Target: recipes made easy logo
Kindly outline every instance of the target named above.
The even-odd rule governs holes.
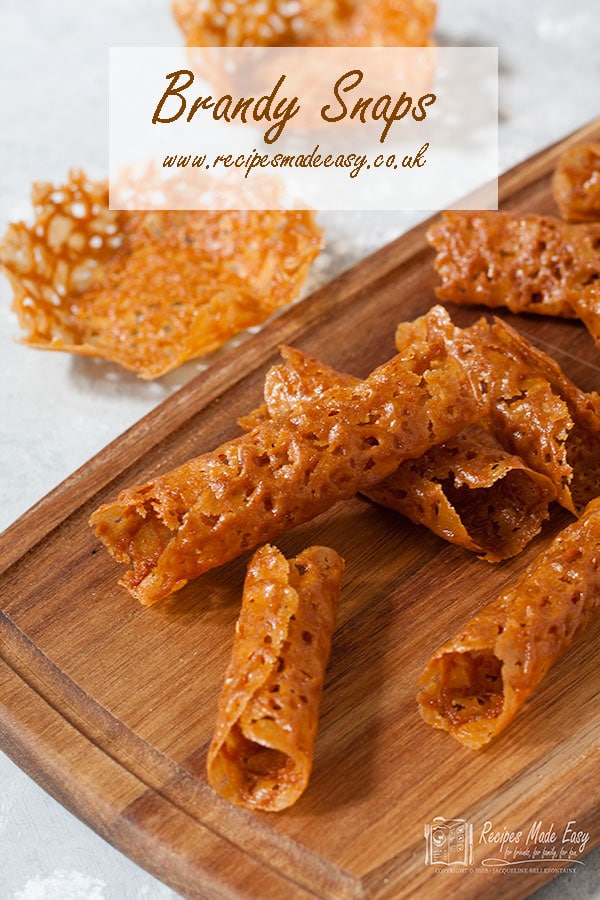
[[[495,851],[495,855],[481,860],[481,865],[498,866],[532,860],[539,863],[550,864],[555,863],[559,866],[565,863],[575,863],[583,864],[579,858],[586,851],[590,838],[590,833],[579,827],[576,820],[569,820],[564,826],[558,826],[553,822],[545,822],[541,819],[532,822],[527,829],[512,831],[505,827],[497,828],[492,821],[485,821],[480,833],[478,843],[488,851]]]
[[[432,822],[425,825],[424,832],[426,842],[425,861],[426,865],[446,866],[459,865],[464,866],[471,865],[473,861],[473,826],[464,819],[446,819],[442,817],[435,817]]]
[[[425,848],[425,865],[437,867],[437,871],[472,872],[494,871],[515,874],[529,874],[553,869],[563,871],[573,865],[585,865],[580,858],[589,848],[591,833],[580,826],[575,818],[562,825],[541,819],[530,822],[525,828],[512,829],[504,825],[498,826],[491,820],[486,820],[478,830],[464,818],[447,819],[437,816],[424,826]]]

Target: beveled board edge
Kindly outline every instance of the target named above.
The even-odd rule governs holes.
[[[182,853],[181,866],[188,874],[177,876],[189,893],[208,859],[213,862],[208,883],[221,866],[227,875],[221,886],[225,897],[231,874],[228,870],[240,852],[252,862],[253,888],[263,867],[269,879],[273,871],[284,880],[285,890],[280,896],[315,896],[338,900],[360,900],[363,895],[361,883],[356,877],[328,860],[288,839],[277,842],[276,853],[265,832],[272,832],[264,822],[251,846],[239,843],[212,815],[214,804],[226,807],[226,818],[238,818],[240,809],[224,801],[206,785],[202,797],[190,797],[190,766],[195,769],[197,752],[177,763],[126,727],[56,665],[12,619],[8,613],[0,611],[0,659],[27,690],[16,703],[6,702],[6,714],[12,744],[19,745],[19,729],[25,729],[23,745],[35,749],[35,761],[28,771],[34,779],[38,778],[36,766],[42,766],[41,782],[46,776],[46,766],[53,777],[57,767],[65,772],[62,783],[69,785],[79,807],[81,784],[84,794],[95,795],[95,805],[90,806],[91,826],[98,831],[96,817],[101,823],[107,818],[116,823],[125,817],[124,832],[129,843],[124,847],[112,836],[111,842],[141,864],[136,838],[145,846],[155,827],[153,811],[160,797],[161,817],[168,813],[184,824],[173,834],[163,836],[169,843],[169,853],[176,861],[179,845],[188,839],[192,845],[197,828],[203,829],[210,837],[211,855],[202,861],[200,869],[191,867],[186,853]],[[132,776],[137,787],[135,795],[124,804],[114,794],[110,771]],[[54,712],[65,729],[50,733],[33,712],[39,698]],[[83,738],[81,759],[72,765],[57,752],[57,747],[74,749],[68,737],[74,734]],[[236,822],[235,832],[257,824],[245,810],[246,823]],[[234,895],[253,899],[256,892],[249,890],[244,879],[244,891]],[[48,745],[41,754],[37,732],[39,727]],[[128,820],[133,813],[138,827],[132,831]],[[222,842],[222,852],[215,853],[215,839]],[[147,810],[151,819],[148,830],[144,818]],[[87,745],[93,753],[83,759]],[[0,721],[4,720],[0,698]],[[256,900],[264,900],[258,890]]]
[[[219,900],[254,897],[258,900],[266,896],[294,900],[312,900],[316,895],[279,870],[269,867],[207,827],[156,790],[150,787],[71,724],[61,712],[45,700],[27,681],[0,658],[0,707],[2,722],[2,749],[47,792],[106,840],[150,873],[187,897],[203,900]],[[33,727],[25,737],[19,710],[27,709]],[[115,817],[115,796],[123,798],[120,810]],[[361,885],[357,882],[353,897],[362,896]],[[46,742],[38,741],[38,733],[46,735]],[[87,764],[80,765],[83,756]]]

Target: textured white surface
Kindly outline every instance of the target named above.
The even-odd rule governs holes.
[[[93,175],[103,176],[107,169],[107,48],[111,45],[173,45],[181,40],[169,14],[169,0],[105,0],[97,4],[68,0],[0,0],[0,232],[8,221],[29,215],[28,195],[32,180],[63,178],[70,165],[82,165]],[[5,527],[54,486],[198,371],[199,363],[190,363],[155,383],[145,384],[105,363],[28,350],[13,341],[19,330],[9,309],[10,291],[2,278],[0,290],[0,529]],[[500,158],[502,170],[600,114],[600,23],[597,0],[441,0],[437,33],[440,44],[496,46],[500,49]],[[178,896],[113,849],[51,799],[5,757],[0,756],[0,900],[164,900]],[[311,277],[311,286],[322,283],[423,218],[417,213],[323,215],[329,242]],[[575,875],[562,877],[538,894],[544,900],[599,898],[600,853],[595,852]]]

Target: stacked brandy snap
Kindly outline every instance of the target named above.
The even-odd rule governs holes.
[[[144,605],[155,603],[210,569],[258,547],[250,563],[238,627],[208,765],[210,783],[225,797],[252,808],[280,809],[294,801],[307,784],[324,668],[328,653],[343,563],[332,548],[311,548],[290,562],[270,543],[287,530],[360,493],[493,563],[516,555],[538,534],[554,500],[577,518],[497,601],[471,619],[462,631],[434,654],[424,672],[418,701],[425,721],[447,730],[470,748],[479,748],[503,730],[552,665],[584,629],[600,603],[600,456],[600,396],[580,390],[551,358],[502,320],[480,320],[466,329],[455,326],[442,306],[434,306],[424,317],[397,325],[397,355],[360,380],[294,348],[282,347],[282,362],[266,372],[262,405],[239,420],[244,434],[147,483],[129,488],[94,513],[90,523],[115,559],[130,566],[121,583]],[[463,302],[503,298],[520,310],[534,308],[574,316],[579,292],[594,283],[598,271],[591,228],[498,213],[451,213],[429,230],[444,280],[438,296]],[[312,611],[302,612],[304,590],[312,597]],[[561,237],[579,227],[568,245]],[[521,252],[529,267],[514,258]]]

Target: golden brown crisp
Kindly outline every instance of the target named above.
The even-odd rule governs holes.
[[[490,563],[516,555],[539,531],[548,514],[549,503],[556,498],[556,488],[548,477],[528,468],[520,458],[507,452],[481,425],[472,425],[446,443],[431,448],[421,457],[402,463],[395,472],[363,493],[373,501],[403,514],[417,524],[423,524],[440,537],[483,556]],[[243,428],[251,428],[266,417],[292,412],[298,402],[318,396],[334,384],[359,383],[357,379],[341,373],[296,349],[285,347],[281,349],[286,364],[273,367],[265,378],[265,405],[239,421]]]
[[[232,0],[227,6],[215,0],[173,0],[174,16],[189,46],[426,46],[430,42],[436,14],[436,4],[430,0],[317,0],[266,0],[260,3],[249,3],[244,0]]]
[[[599,349],[600,349],[600,280],[594,280],[587,289],[580,294],[574,302],[574,307],[578,316],[583,322]]]
[[[470,749],[480,749],[509,724],[527,697],[532,693],[551,667],[581,633],[600,608],[600,499],[588,504],[579,520],[560,533],[547,550],[535,559],[514,586],[467,623],[458,635],[437,650],[429,661],[420,682],[422,688],[418,696],[421,713],[426,722],[449,733]]]
[[[558,363],[500,319],[490,325],[482,321],[467,330],[481,342],[482,351],[480,357],[487,367],[485,376],[489,392],[492,429],[502,445],[523,458],[528,465],[552,478],[559,492],[559,503],[577,514],[594,498],[600,495],[600,458],[597,449],[600,444],[600,398],[596,392],[584,393],[563,373]]]
[[[500,319],[491,324],[482,319],[469,328],[456,331],[457,353],[473,379],[480,384],[488,402],[488,428],[505,450],[521,458],[528,467],[547,476],[555,485],[559,502],[566,508],[575,513],[582,510],[590,500],[600,495],[600,456],[597,451],[600,441],[600,397],[594,392],[584,393],[563,373],[559,364]],[[421,326],[418,322],[398,325],[395,344],[400,350],[419,338]]]
[[[256,551],[249,563],[231,659],[220,698],[217,722],[207,761],[209,784],[227,800],[252,809],[275,811],[291,806],[306,788],[310,775],[325,671],[329,654],[344,563],[335,551],[326,547],[310,547],[288,562],[275,547],[266,545]]]
[[[600,225],[571,225],[554,218],[533,215],[521,216],[494,211],[490,212],[446,212],[428,231],[427,238],[437,252],[435,267],[443,281],[435,292],[440,299],[463,305],[478,304],[490,307],[505,307],[515,313],[535,313],[570,317],[583,315],[579,307],[580,298],[590,292],[598,291],[600,274]]]
[[[554,197],[562,217],[571,222],[587,222],[600,221],[600,143],[592,143],[572,147],[563,153],[554,174],[552,184]]]
[[[132,212],[108,210],[107,183],[91,183],[82,173],[72,172],[68,183],[58,188],[48,184],[34,185],[35,223],[30,227],[21,222],[10,225],[0,247],[0,261],[13,286],[15,310],[29,346],[110,359],[146,378],[157,377],[192,358],[215,350],[232,336],[265,320],[271,313],[297,296],[311,263],[322,245],[322,235],[310,211],[166,211]]]
[[[291,415],[281,415],[258,425],[255,429],[143,485],[124,490],[115,501],[97,509],[90,522],[115,559],[133,566],[121,582],[139,601],[148,606],[182,587],[186,582],[260,544],[274,540],[281,533],[324,512],[339,500],[344,500],[384,479],[405,459],[417,457],[432,446],[449,439],[481,415],[482,397],[454,354],[454,326],[439,306],[426,316],[425,338],[375,370],[363,383],[333,387],[316,399],[299,404]]]
[[[488,562],[495,562],[515,556],[538,534],[549,513],[549,503],[556,498],[556,490],[550,479],[528,467],[519,457],[508,453],[481,425],[472,425],[450,441],[433,448],[418,459],[405,461],[393,474],[365,494],[375,502],[404,514],[415,523],[424,525],[439,537],[479,554]]]

